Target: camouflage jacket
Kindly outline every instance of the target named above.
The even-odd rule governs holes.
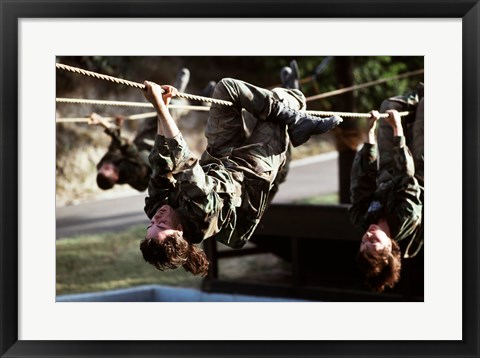
[[[390,178],[377,184],[378,172],[377,166],[378,156],[377,147],[366,142],[362,149],[357,153],[352,167],[351,188],[351,197],[352,205],[349,210],[351,220],[361,231],[366,231],[370,224],[377,223],[380,218],[385,218],[389,225],[393,238],[398,242],[402,242],[401,246],[405,258],[414,257],[419,251],[423,244],[422,207],[421,195],[422,189],[415,178],[413,159],[408,148],[405,144],[405,137],[394,137],[395,142],[393,158],[394,162],[394,168]]]
[[[228,159],[217,159],[205,152],[200,161],[192,154],[182,136],[178,134],[175,138],[166,138],[162,136],[156,136],[154,148],[149,156],[152,173],[148,189],[149,196],[145,199],[145,212],[151,219],[160,206],[167,204],[179,211],[182,217],[183,230],[187,239],[192,243],[199,243],[205,239],[212,238],[232,248],[241,248],[246,243],[253,233],[267,205],[270,183],[258,176],[251,170]]]
[[[148,184],[151,171],[148,162],[148,151],[145,150],[139,151],[136,145],[120,135],[120,128],[110,129],[106,128],[105,131],[112,139],[107,152],[97,165],[97,170],[105,162],[110,162],[116,165],[119,169],[119,179],[118,184],[128,184],[135,189],[139,191],[143,191],[147,189]]]

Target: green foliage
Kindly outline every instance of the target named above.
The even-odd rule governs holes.
[[[300,77],[306,80],[301,84],[301,89],[307,97],[336,90],[342,87],[338,84],[338,73],[353,70],[353,86],[392,77],[408,72],[424,68],[424,58],[420,56],[352,56],[353,68],[343,68],[337,63],[338,58],[334,57],[325,65],[320,73],[315,72],[318,67],[328,56],[314,56],[280,57],[267,56],[248,58],[250,66],[255,67],[257,73],[270,74],[265,85],[279,83],[280,78],[279,74],[282,67],[290,65],[291,60],[296,60],[300,71]],[[316,101],[309,102],[307,106],[311,109],[339,111],[345,110],[350,111],[368,112],[373,109],[378,109],[382,101],[389,97],[402,94],[416,88],[417,84],[423,80],[423,75],[418,75],[401,79],[394,79],[387,82],[354,91],[354,107],[349,109],[341,109],[335,108],[337,98],[335,96]],[[306,81],[310,76],[315,81]],[[240,63],[245,67],[245,63]]]
[[[386,56],[378,56],[374,57],[354,57],[355,64],[354,71],[355,84],[359,84],[386,78],[397,76],[404,73],[424,68],[423,57],[417,56],[394,57]],[[390,97],[403,94],[410,90],[414,90],[419,82],[423,82],[423,75],[409,77],[400,79],[396,79],[374,86],[359,90],[355,93],[356,103],[356,111],[367,112],[373,109],[378,109],[382,101]]]

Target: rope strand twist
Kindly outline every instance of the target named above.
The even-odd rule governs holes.
[[[56,62],[56,68],[80,74],[91,77],[108,81],[133,87],[138,88],[143,90],[146,86],[144,84],[127,80],[122,79],[115,77],[102,74],[95,72],[82,69],[75,67],[62,64]],[[183,93],[178,93],[176,97],[192,100],[201,101],[228,106],[233,106],[232,102],[205,97]],[[162,93],[164,92],[162,89]]]

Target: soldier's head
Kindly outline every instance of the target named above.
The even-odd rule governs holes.
[[[209,263],[204,251],[195,245],[190,243],[183,235],[182,219],[179,213],[169,205],[163,205],[156,212],[147,228],[147,233],[145,238],[140,242],[140,247],[145,261],[155,266],[158,270],[175,269],[181,266],[187,271],[195,275],[206,275],[208,271],[208,267]]]
[[[120,175],[118,166],[111,162],[105,161],[98,167],[97,172],[97,177],[96,179],[98,187],[104,190],[110,189],[119,181]]]
[[[376,292],[383,292],[386,287],[392,288],[400,279],[401,261],[401,254],[400,249],[396,241],[391,239],[378,225],[372,223],[363,236],[357,258],[357,262],[365,278],[365,284],[371,289]]]

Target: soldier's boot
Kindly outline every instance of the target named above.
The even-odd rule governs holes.
[[[207,97],[212,97],[216,84],[216,82],[214,81],[209,81],[205,88],[202,91],[202,96]]]
[[[280,72],[281,82],[282,80],[282,85],[284,88],[293,89],[300,89],[298,77],[299,79],[299,72],[297,63],[294,59],[290,64],[290,67],[288,66],[283,67]]]
[[[174,86],[180,93],[185,92],[187,86],[189,82],[190,76],[190,71],[186,68],[182,68],[177,74]]]
[[[300,89],[299,81],[300,75],[298,65],[296,61],[297,60],[292,60],[290,64],[290,68],[292,69],[292,73],[290,79],[290,83],[291,89]]]
[[[201,95],[201,96],[211,98],[215,89],[216,83],[215,81],[209,81],[205,88],[202,90]],[[210,106],[210,103],[203,101],[205,102],[201,102],[203,106]]]
[[[292,73],[292,69],[288,66],[286,66],[281,69],[280,74],[281,81],[284,88],[290,88],[289,85],[289,80]]]
[[[293,109],[287,106],[283,103],[277,100],[274,100],[269,114],[266,120],[278,121],[287,125],[290,139],[293,146],[296,147],[306,142],[311,136],[325,133],[334,128],[344,120],[340,117],[335,115],[328,118],[315,117],[304,112]]]

